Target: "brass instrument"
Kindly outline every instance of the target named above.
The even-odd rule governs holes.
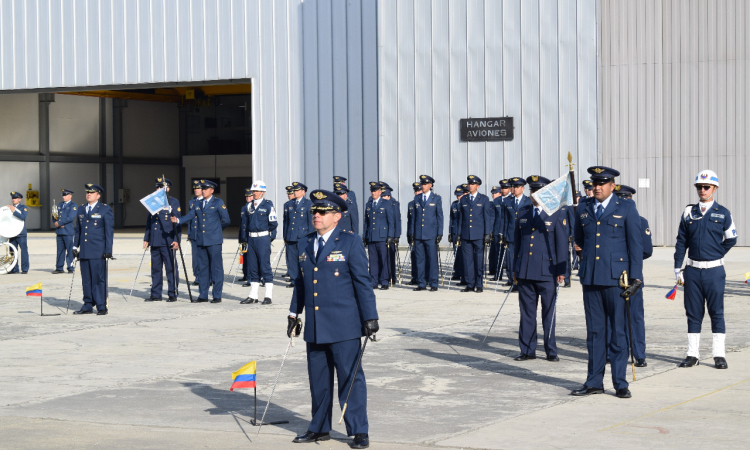
[[[9,239],[14,237],[21,233],[24,226],[24,222],[13,215],[9,207],[5,206],[0,207],[0,274],[8,273],[12,270],[18,262],[17,248],[9,242]]]
[[[54,221],[58,221],[59,219],[59,214],[56,203],[55,199],[53,199],[51,212],[52,211],[51,215]]]

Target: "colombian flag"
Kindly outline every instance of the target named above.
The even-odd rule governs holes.
[[[750,272],[748,272],[744,274],[746,281],[745,279],[745,283],[748,283],[750,280]]]
[[[26,289],[26,295],[29,296],[42,296],[42,283],[40,282]]]
[[[229,390],[232,391],[236,388],[256,388],[256,361],[251,361],[237,371],[232,373],[233,383]]]
[[[677,285],[675,285],[668,293],[666,296],[666,298],[670,300],[674,300],[676,296],[677,290]]]

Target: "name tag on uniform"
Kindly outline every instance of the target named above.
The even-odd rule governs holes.
[[[299,261],[302,262],[306,261],[307,257],[306,253],[302,253],[298,258]]]
[[[329,262],[341,262],[345,261],[345,256],[341,253],[332,253],[327,256],[326,261]]]
[[[527,221],[527,219],[520,219],[520,223],[526,223]]]
[[[584,219],[588,217],[588,213],[584,213],[579,216],[581,217],[579,218]]]
[[[545,222],[546,227],[547,226],[551,226],[552,224],[552,222]]]
[[[478,204],[475,206],[480,207],[482,206],[482,204]]]
[[[616,218],[620,219],[624,216],[613,215],[614,218]]]
[[[726,215],[713,213],[711,215],[712,218],[719,218],[724,219]]]
[[[437,204],[433,203],[430,203],[429,206],[434,206]]]
[[[260,208],[256,211],[267,212],[267,209]]]
[[[92,214],[91,217],[93,219],[101,219],[101,215],[99,214]]]

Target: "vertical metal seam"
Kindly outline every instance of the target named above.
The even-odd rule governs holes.
[[[285,32],[287,37],[286,41],[287,77],[287,121],[286,119],[290,137],[292,134],[292,122],[291,118],[293,109],[292,106],[292,97],[291,66],[291,25],[290,21],[289,4],[286,10],[286,28]],[[292,142],[290,138],[287,149],[288,162],[297,161],[300,159],[298,158],[293,158]],[[293,167],[290,166],[289,176],[292,178],[293,172]],[[281,205],[281,200],[278,201]]]
[[[235,32],[235,24],[233,20],[235,16],[234,11],[234,3],[230,0],[229,3],[230,32],[230,55],[231,55],[229,59],[230,63],[230,78],[237,78],[234,67],[234,58],[235,38],[234,40]]]
[[[274,151],[272,161],[272,170],[274,178],[278,177],[277,161],[278,159],[278,122],[277,118],[278,110],[278,79],[277,70],[276,47],[276,2],[271,2],[271,43],[273,51],[272,56],[272,64],[273,100],[273,145]]]
[[[447,16],[448,22],[448,40],[447,38],[448,46],[448,77],[449,105],[448,112],[449,122],[452,116],[453,101],[452,89],[450,89],[452,81],[451,58],[451,26],[450,3],[448,3],[448,12]],[[452,138],[455,133],[453,127],[449,125],[449,160],[452,162],[449,165],[450,179],[453,180],[452,176],[454,175],[452,160],[453,154],[453,142]]]
[[[524,174],[524,164],[523,127],[526,125],[523,117],[523,105],[524,101],[523,88],[523,62],[524,58],[523,45],[523,8],[519,2],[519,17],[520,19],[518,23],[519,51],[519,67],[522,75],[519,78],[519,88],[521,125],[521,138],[519,141],[520,147],[520,162],[521,174]]]
[[[360,80],[361,90],[360,94],[362,107],[360,120],[362,125],[362,132],[360,137],[362,145],[361,148],[361,158],[362,164],[361,171],[362,177],[361,181],[364,180],[364,173],[366,164],[365,153],[366,155],[365,134],[366,134],[365,127],[366,127],[365,118],[366,113],[365,106],[365,93],[364,70],[360,70]],[[359,16],[360,26],[360,67],[364,68],[364,50],[365,46],[364,31],[364,22],[363,18],[364,2],[360,2]],[[354,230],[356,234],[359,230]],[[352,183],[349,184],[353,187]],[[376,49],[377,47],[377,41],[376,43]],[[364,199],[364,194],[362,198]]]
[[[430,64],[429,68],[430,80],[430,106],[431,104],[430,113],[430,135],[432,139],[432,147],[431,170],[432,174],[435,175],[436,159],[436,154],[434,130],[435,120],[435,88],[433,68],[434,50],[434,31],[433,8],[435,5],[431,2],[429,2],[430,8],[430,13],[429,17],[430,21],[430,32],[429,36],[430,42]]]
[[[257,12],[256,16],[258,23],[258,35],[257,40],[260,44],[258,47],[258,78],[261,85],[263,82],[263,74],[262,69],[263,65],[262,50],[262,43],[261,38],[262,34],[261,9],[261,2],[258,2]],[[260,134],[260,143],[259,147],[263,147],[264,139],[264,133],[263,120],[262,107],[264,99],[263,96],[263,90],[262,87],[258,90],[258,109],[260,109],[261,114],[257,114],[256,117],[258,117]],[[263,155],[262,151],[258,151],[257,156],[258,162],[257,166],[261,169],[257,174],[257,178],[263,177],[262,168]]]
[[[319,49],[320,42],[319,37],[318,14],[318,5],[316,1],[314,10],[315,14],[315,32],[316,36],[315,40],[316,58],[316,88],[315,92],[316,98],[316,103],[319,117],[321,116],[320,95],[319,91],[320,77],[320,60]],[[320,152],[321,128],[319,119],[316,124],[317,130],[317,143],[316,154],[318,181],[320,184],[320,168],[321,170]]]
[[[345,64],[345,76],[347,89],[345,91],[346,103],[346,121],[347,125],[346,130],[346,148],[345,152],[347,156],[346,176],[350,177],[351,158],[349,154],[349,139],[350,135],[349,130],[349,83],[350,85],[348,66],[349,68],[349,59],[348,50],[349,46],[348,23],[348,2],[344,2],[344,7],[344,42],[345,46],[344,50]]]
[[[203,20],[201,20],[202,28],[203,57],[203,79],[207,79],[208,67],[207,47],[206,44],[207,40],[206,19],[206,1],[201,2],[202,8],[202,14],[201,16]]]
[[[399,101],[401,74],[398,54],[399,46],[399,15],[398,6],[396,3],[396,19],[395,23],[396,33],[395,31],[396,37],[395,41],[396,45],[396,76],[397,80],[396,89],[396,115],[397,119],[396,124],[396,147],[395,145],[397,169],[396,178],[400,181],[401,169],[400,158],[401,128],[401,111]],[[385,166],[384,168],[384,174],[386,173]]]
[[[414,75],[412,85],[413,117],[413,126],[415,137],[415,143],[416,145],[416,133],[418,126],[417,107],[417,64],[418,58],[417,54],[416,11],[416,4],[413,2],[412,25],[412,37],[414,45],[414,61],[413,65]],[[413,176],[416,178],[419,172],[417,166],[418,161],[417,158],[418,151],[415,144],[414,158],[414,171]],[[401,182],[400,177],[397,181],[397,185],[396,189],[400,197]]]

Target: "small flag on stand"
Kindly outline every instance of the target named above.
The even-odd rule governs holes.
[[[745,278],[745,283],[747,284],[750,280],[750,272],[748,272],[744,274]]]
[[[229,390],[232,391],[236,388],[256,388],[256,361],[251,361],[238,370],[232,373],[233,383]]]
[[[42,295],[42,283],[40,282],[30,287],[26,288],[26,295],[29,296],[37,296],[41,297]]]
[[[677,289],[677,285],[675,285],[668,293],[666,296],[666,298],[670,300],[674,300],[676,297]]]

